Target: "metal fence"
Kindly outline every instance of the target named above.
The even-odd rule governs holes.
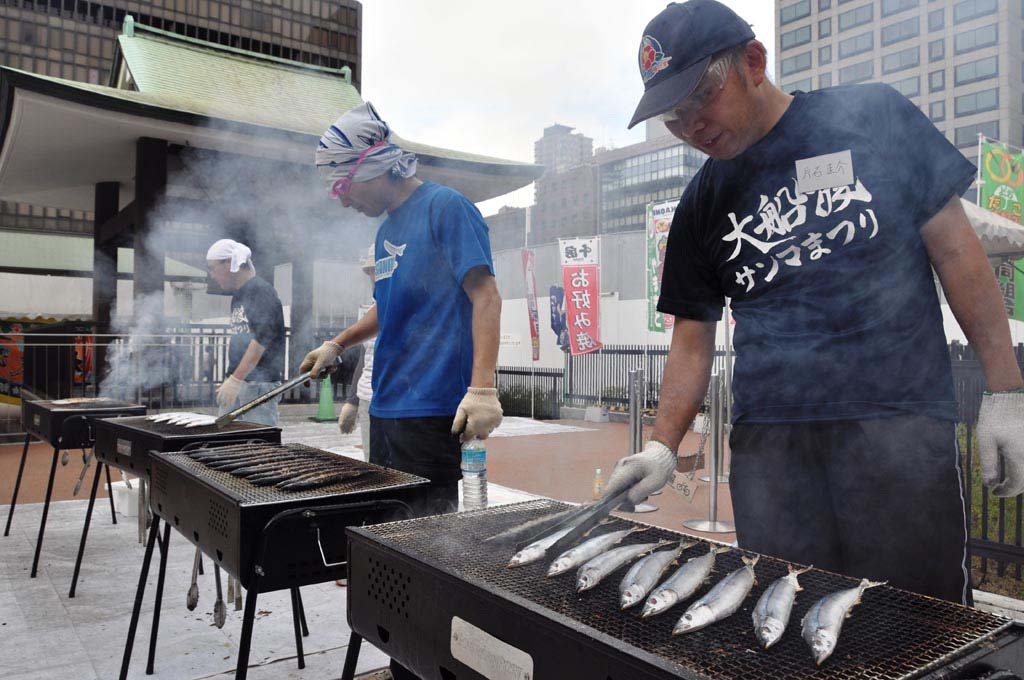
[[[557,419],[561,417],[561,406],[563,399],[563,371],[559,369],[536,369],[529,367],[500,367],[496,374],[496,386],[503,411],[506,416],[528,417],[539,419]]]
[[[950,346],[958,407],[958,439],[961,455],[965,503],[968,509],[969,549],[972,565],[975,557],[983,580],[991,576],[1006,577],[1009,570],[1013,579],[1021,582],[1024,572],[1024,496],[1007,499],[992,496],[981,480],[980,462],[977,455],[976,427],[985,385],[982,367],[970,347],[956,344]],[[1024,344],[1015,348],[1018,363],[1024,371]],[[990,571],[992,562],[996,569]]]
[[[564,371],[565,379],[565,404],[575,406],[585,406],[595,404],[624,405],[628,404],[628,377],[631,370],[640,369],[644,371],[645,383],[644,408],[657,408],[662,379],[669,348],[663,345],[652,346],[638,345],[612,345],[591,353],[575,356],[566,354]],[[727,359],[726,347],[718,346],[715,351],[712,372],[724,373]]]
[[[229,326],[217,324],[197,324],[155,335],[99,335],[92,333],[90,324],[66,324],[61,326],[30,328],[17,336],[6,335],[0,343],[0,361],[5,362],[10,380],[4,379],[0,391],[0,434],[17,434],[21,431],[20,410],[10,404],[22,397],[49,399],[104,396],[140,403],[151,409],[214,407],[216,390],[226,376],[229,360]],[[299,387],[283,395],[284,403],[306,403],[319,399],[319,393]],[[309,348],[295,348],[298,357],[292,357],[291,332],[286,332],[285,376]],[[348,386],[332,383],[333,397],[338,402],[346,397]],[[314,343],[334,336],[336,330],[325,328],[314,331]],[[112,366],[102,381],[96,366]]]

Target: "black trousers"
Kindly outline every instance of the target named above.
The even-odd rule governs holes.
[[[789,424],[737,424],[730,435],[731,460],[730,485],[738,542],[742,548],[860,578],[888,581],[892,586],[964,604],[972,603],[966,555],[966,520],[954,423],[910,415],[881,419]]]
[[[403,471],[429,479],[431,483],[426,499],[412,510],[416,516],[424,516],[455,512],[458,508],[458,482],[461,477],[461,448],[458,436],[450,434],[454,416],[391,419],[371,417],[370,450],[369,459],[371,463]],[[390,665],[392,676],[397,680],[418,680],[416,675],[392,660]]]

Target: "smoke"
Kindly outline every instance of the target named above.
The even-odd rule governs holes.
[[[307,275],[311,280],[315,259],[351,263],[351,267],[332,272],[329,293],[321,306],[339,309],[338,296],[351,301],[351,317],[371,293],[370,285],[356,264],[371,242],[381,220],[367,218],[332,201],[315,171],[311,144],[308,164],[289,163],[246,155],[174,146],[169,150],[167,191],[151,212],[145,243],[150,252],[161,253],[174,260],[205,271],[205,251],[218,238],[232,238],[251,247],[257,275],[274,284],[275,266],[290,263],[293,281]],[[183,380],[214,381],[210,357],[188,355],[188,345],[175,345],[169,330],[181,331],[194,319],[226,317],[229,313],[229,298],[221,294],[208,294],[203,283],[173,281],[161,291],[131,300],[122,291],[112,323],[112,332],[127,338],[112,345],[107,354],[108,372],[99,389],[104,396],[126,398],[143,390]],[[283,305],[292,304],[291,329],[293,338],[311,338],[316,310],[307,298],[289,300],[288,294],[282,296]],[[291,364],[308,349],[292,345]],[[190,309],[174,309],[175,297],[189,301]],[[278,288],[298,292],[285,281],[278,281]],[[166,296],[168,290],[184,289],[186,294]],[[261,149],[258,140],[251,145],[255,154]],[[295,314],[296,306],[307,311]]]

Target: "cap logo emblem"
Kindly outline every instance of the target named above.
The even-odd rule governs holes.
[[[643,82],[646,83],[652,79],[657,73],[668,67],[668,64],[672,57],[665,55],[658,40],[651,36],[645,35],[642,40],[639,58],[641,74]]]

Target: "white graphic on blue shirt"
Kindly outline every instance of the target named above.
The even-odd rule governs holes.
[[[792,235],[807,219],[808,202],[815,195],[814,215],[823,219],[844,211],[855,201],[870,205],[873,196],[857,178],[853,186],[842,186],[822,189],[808,194],[800,193],[787,186],[780,188],[772,198],[761,194],[756,215],[749,215],[739,220],[734,212],[727,215],[733,228],[721,238],[726,242],[735,242],[735,247],[727,261],[731,261],[738,257],[745,244],[753,247],[763,255],[734,270],[736,284],[744,287],[744,292],[750,293],[759,283],[772,283],[783,264],[788,267],[802,267],[804,255],[811,261],[817,261],[852,242],[859,232],[871,231],[866,239],[872,239],[878,234],[878,221],[872,208],[864,206],[855,219],[844,219],[831,229]],[[760,220],[749,232],[744,231],[756,218]],[[775,252],[776,247],[787,246]]]
[[[376,260],[375,265],[374,278],[375,282],[385,279],[391,278],[398,267],[398,259],[404,255],[407,244],[396,246],[385,239],[383,244],[384,250],[388,253],[387,257]]]

